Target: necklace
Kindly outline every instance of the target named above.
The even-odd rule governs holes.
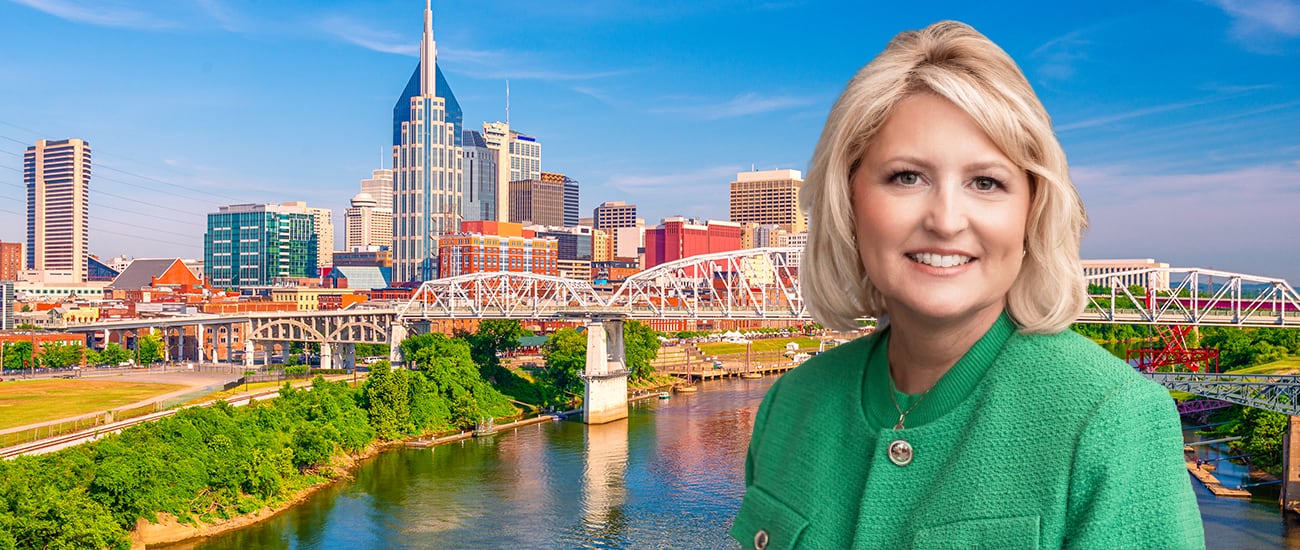
[[[933,388],[928,389],[909,406],[906,411],[901,408],[895,395],[898,391],[893,380],[892,367],[889,378],[890,384],[890,393],[891,401],[899,414],[899,418],[893,430],[903,430],[906,416],[912,412],[928,395]]]
[[[909,465],[914,456],[914,450],[910,443],[901,437],[891,442],[887,449],[887,455],[891,462],[900,467]],[[927,390],[910,405],[906,411],[902,410],[895,395],[897,391],[892,375],[892,364],[889,373],[891,401],[899,415],[899,419],[893,429],[897,431],[903,430],[906,416],[920,404],[933,388]]]

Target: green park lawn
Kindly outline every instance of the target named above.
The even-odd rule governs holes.
[[[185,386],[167,384],[58,379],[42,380],[24,380],[9,382],[0,382],[0,429],[72,417],[112,409],[179,390]]]
[[[1259,365],[1228,371],[1233,374],[1292,374],[1300,371],[1300,356],[1292,356],[1276,361]]]
[[[798,344],[801,350],[816,350],[819,346],[819,342],[816,338],[804,337],[796,337],[792,338],[776,338],[752,340],[752,352],[784,351],[787,343],[794,342]],[[743,344],[738,344],[720,342],[716,343],[701,343],[697,346],[703,354],[712,356],[742,353],[746,351],[747,346]]]

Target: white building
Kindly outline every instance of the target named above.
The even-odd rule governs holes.
[[[1082,260],[1085,277],[1097,275],[1115,274],[1152,268],[1170,268],[1170,263],[1157,262],[1153,259],[1108,259]],[[1170,291],[1168,272],[1158,272],[1154,273],[1134,273],[1117,276],[1125,287],[1135,285],[1159,291]],[[1109,286],[1108,283],[1101,286]]]

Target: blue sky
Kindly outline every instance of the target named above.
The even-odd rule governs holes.
[[[440,63],[463,108],[468,127],[505,118],[505,80],[510,82],[510,123],[543,143],[543,168],[579,179],[585,213],[604,199],[634,202],[649,224],[671,214],[726,219],[728,182],[749,167],[805,169],[826,114],[845,82],[898,32],[943,19],[965,20],[997,42],[1017,60],[1051,113],[1091,219],[1085,258],[1152,257],[1169,263],[1300,280],[1300,3],[1290,0],[1091,2],[1045,8],[1043,3],[921,3],[737,2],[596,0],[587,2],[433,2]],[[341,215],[362,180],[389,158],[392,106],[417,61],[423,1],[0,0],[0,241],[25,240],[21,153],[35,139],[85,138],[94,148],[91,252],[102,256],[201,256],[205,214],[223,203],[299,201],[334,209],[341,241]]]

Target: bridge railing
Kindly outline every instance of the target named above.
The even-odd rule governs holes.
[[[1246,406],[1259,408],[1294,416],[1300,416],[1300,375],[1220,374],[1143,372],[1143,376],[1158,382],[1168,389],[1185,392]]]

